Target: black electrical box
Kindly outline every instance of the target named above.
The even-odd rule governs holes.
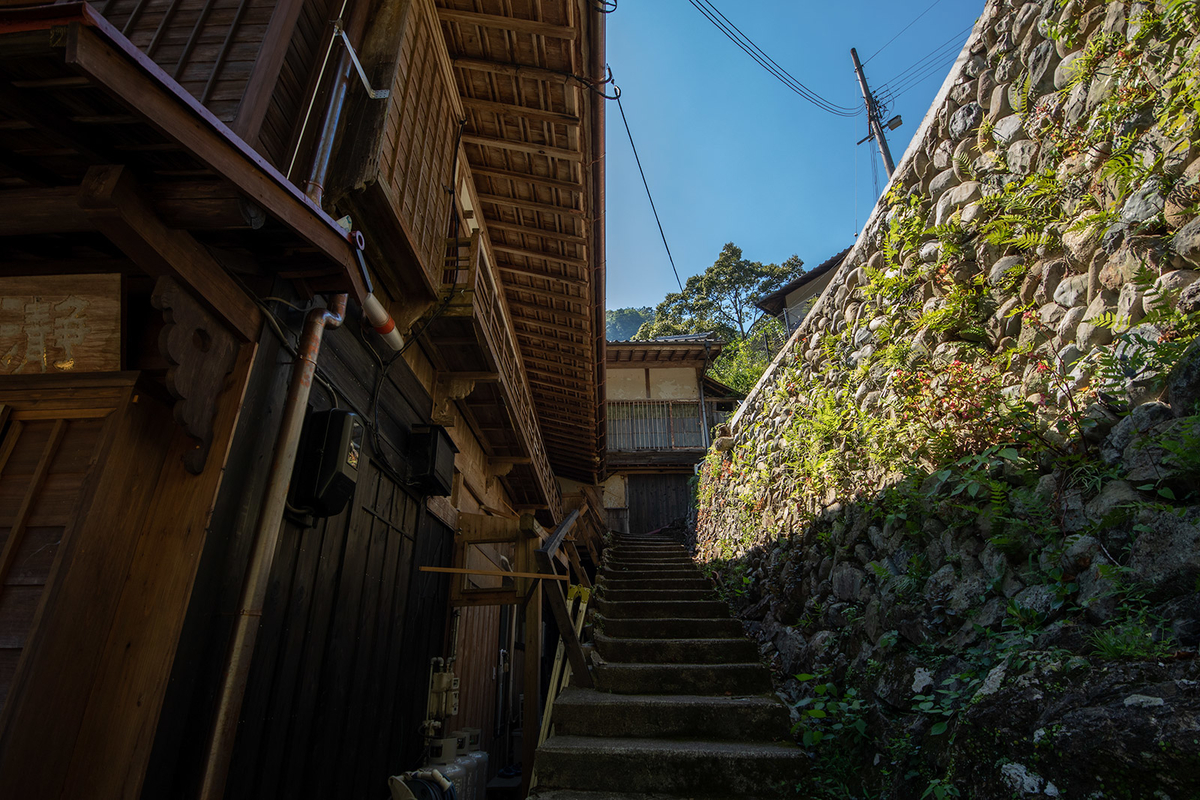
[[[414,430],[409,439],[410,483],[427,495],[438,496],[449,496],[453,487],[454,459],[457,450],[445,429],[441,427],[434,426],[427,428]]]
[[[295,509],[305,511],[317,517],[328,517],[341,513],[353,495],[357,480],[364,428],[355,413],[340,409],[332,409],[327,411],[311,412],[306,419],[294,469],[289,502]]]

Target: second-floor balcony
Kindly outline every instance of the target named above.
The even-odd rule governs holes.
[[[610,453],[669,453],[681,451],[701,451],[707,448],[709,442],[705,432],[722,423],[731,412],[717,408],[725,403],[715,400],[705,401],[703,414],[700,401],[654,400],[610,401],[607,405],[607,448]]]

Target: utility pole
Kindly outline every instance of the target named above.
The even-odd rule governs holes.
[[[878,145],[889,179],[894,171],[894,165],[879,116],[878,108],[870,91],[856,50],[851,47],[851,56],[867,109],[869,130],[870,134],[867,138],[874,138]]]

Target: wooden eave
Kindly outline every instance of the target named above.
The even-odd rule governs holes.
[[[607,349],[607,362],[610,367],[627,364],[661,364],[671,366],[702,366],[719,356],[722,349],[722,342],[710,341],[706,350],[705,343],[696,341],[672,342],[650,341],[608,342]]]
[[[12,261],[36,262],[42,234],[65,234],[76,248],[101,253],[111,249],[102,240],[96,215],[81,210],[79,198],[85,177],[98,166],[119,168],[156,224],[188,231],[225,266],[305,277],[316,291],[350,292],[361,302],[366,292],[349,236],[325,213],[86,3],[65,4],[0,10],[0,206],[15,212],[0,224],[0,245]]]
[[[549,457],[556,474],[592,483],[601,479],[604,471],[604,351],[603,100],[590,86],[603,73],[603,14],[580,0],[435,0],[466,120],[461,140],[477,198],[476,219],[490,241]]]

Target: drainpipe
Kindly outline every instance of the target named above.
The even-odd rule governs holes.
[[[240,712],[261,620],[263,605],[286,503],[286,499],[324,330],[341,326],[347,305],[347,294],[337,294],[330,307],[313,309],[306,318],[283,412],[282,424],[271,463],[263,505],[254,533],[251,557],[242,588],[220,688],[215,721],[207,752],[199,796],[200,800],[219,800],[224,794]]]

